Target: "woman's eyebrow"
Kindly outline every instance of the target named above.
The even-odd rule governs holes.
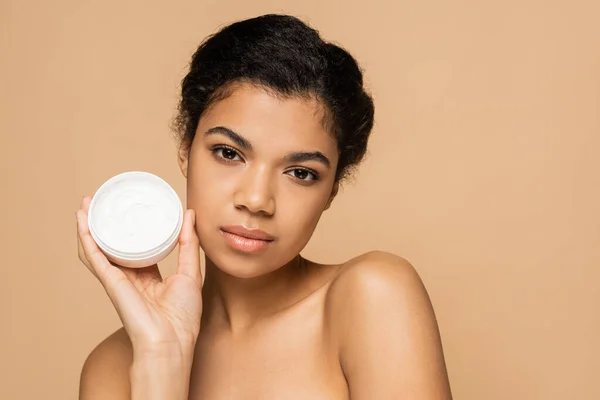
[[[224,135],[237,144],[237,145],[246,150],[252,150],[252,146],[250,142],[242,136],[228,128],[219,126],[208,129],[205,133],[205,137],[207,136],[219,134]]]
[[[328,168],[331,168],[331,164],[328,158],[322,153],[318,151],[313,152],[295,152],[290,154],[285,157],[285,160],[289,162],[317,161],[323,164]]]
[[[222,126],[218,126],[209,129],[205,132],[205,136],[216,135],[223,135],[227,137],[243,149],[249,151],[253,148],[251,143],[244,137],[228,128]],[[331,168],[331,162],[322,152],[316,151],[311,152],[294,152],[286,155],[284,159],[288,162],[295,162],[316,161],[321,163],[328,168]]]

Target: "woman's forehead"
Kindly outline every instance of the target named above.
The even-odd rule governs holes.
[[[325,110],[323,105],[313,97],[296,97],[277,95],[270,90],[246,84],[237,86],[224,98],[215,102],[205,113],[199,122],[198,134],[202,135],[208,130],[217,126],[223,126],[239,134],[256,146],[271,145],[275,141],[282,145],[297,147],[317,147],[324,151],[337,151],[335,140],[331,134],[324,127]]]

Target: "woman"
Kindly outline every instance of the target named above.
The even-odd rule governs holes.
[[[145,269],[127,269],[108,262],[91,238],[87,226],[88,195],[77,214],[80,259],[103,284],[124,325],[95,348],[84,363],[80,385],[80,399],[216,399],[451,399],[450,391],[437,324],[428,296],[415,270],[403,258],[383,252],[369,252],[338,265],[323,265],[300,256],[323,212],[329,208],[342,181],[362,159],[373,123],[373,102],[363,88],[362,75],[354,59],[341,48],[323,41],[317,32],[292,16],[267,15],[232,24],[206,40],[194,54],[188,75],[184,78],[176,128],[180,140],[179,165],[187,181],[187,209],[179,244],[178,272],[163,281],[156,265]],[[199,246],[205,251],[205,280],[200,273]]]

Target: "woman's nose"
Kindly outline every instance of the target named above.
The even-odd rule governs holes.
[[[275,200],[273,190],[273,183],[271,179],[269,171],[265,168],[251,168],[241,177],[238,189],[234,195],[234,206],[239,209],[243,208],[253,213],[269,215],[273,215],[275,211]]]

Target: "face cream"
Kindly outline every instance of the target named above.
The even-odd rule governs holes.
[[[105,182],[94,195],[88,211],[88,223],[91,235],[108,259],[121,266],[136,268],[150,266],[164,259],[176,246],[183,222],[183,207],[177,194],[171,186],[158,176],[146,172],[132,171],[114,176]]]

